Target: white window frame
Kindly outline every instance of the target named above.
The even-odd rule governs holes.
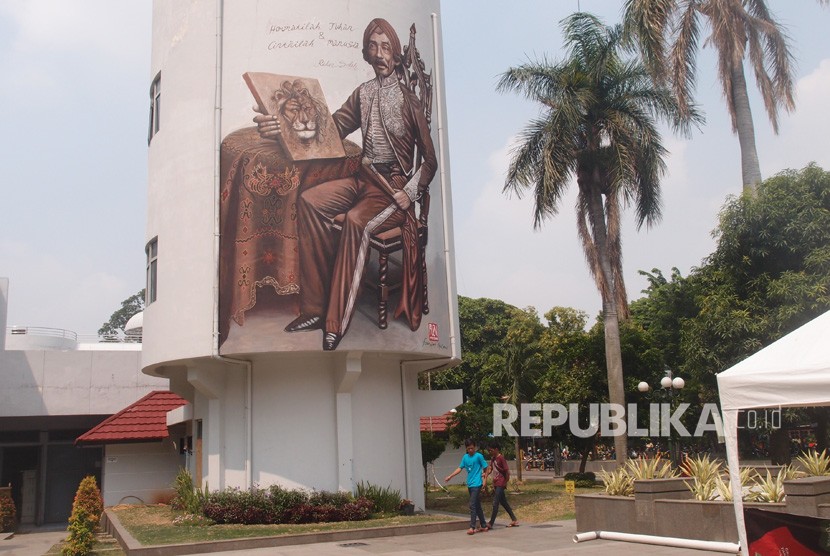
[[[159,72],[153,80],[149,91],[151,103],[150,104],[149,122],[148,133],[148,146],[153,138],[158,132],[160,127],[160,89],[161,73]]]
[[[145,306],[149,305],[157,299],[157,283],[158,271],[157,267],[158,257],[158,236],[147,242],[145,249],[147,263],[146,266],[146,279]]]

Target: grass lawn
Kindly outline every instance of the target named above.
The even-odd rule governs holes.
[[[103,535],[99,535],[89,556],[124,556],[125,553],[115,539],[111,537]],[[48,552],[43,556],[60,556],[62,553],[63,543],[59,543],[52,546]]]
[[[124,505],[111,508],[126,529],[143,545],[172,544],[296,534],[375,527],[381,527],[441,521],[447,518],[441,515],[391,516],[382,515],[366,521],[306,524],[300,525],[240,525],[174,526],[173,519],[179,514],[166,505]],[[521,523],[532,523],[570,519],[575,517],[573,496],[565,492],[563,483],[545,480],[541,481],[526,481],[517,492],[511,487],[508,491],[508,500]],[[458,514],[469,515],[467,488],[462,485],[451,485],[447,492],[440,490],[431,490],[426,493],[426,505],[428,510]],[[91,556],[120,556],[124,554],[115,541],[101,536]],[[481,496],[485,514],[488,519],[492,506],[492,493]],[[576,489],[577,493],[600,492],[601,487]],[[61,544],[54,546],[47,554],[51,556],[60,554]],[[505,523],[508,517],[502,508],[499,513],[498,522]]]
[[[517,492],[511,486],[507,492],[507,499],[519,521],[527,523],[540,523],[548,521],[572,519],[575,517],[574,501],[573,496],[565,492],[563,483],[546,480],[540,481],[526,481]],[[426,505],[428,510],[443,511],[469,516],[469,499],[467,489],[464,485],[450,485],[447,492],[439,489],[427,491]],[[486,518],[489,519],[492,508],[492,490],[482,496],[482,504]],[[602,486],[593,488],[577,488],[575,493],[588,493],[602,491]],[[502,507],[497,518],[497,522],[506,522],[509,518]]]
[[[445,516],[433,515],[399,516],[400,515],[386,516],[382,515],[366,521],[359,521],[294,525],[243,525],[173,526],[172,521],[180,512],[173,511],[168,505],[125,506],[111,508],[123,525],[137,541],[144,545],[187,543],[222,540],[332,531],[414,524],[447,520]]]

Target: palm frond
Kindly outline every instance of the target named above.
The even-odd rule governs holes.
[[[692,98],[696,83],[696,72],[697,56],[700,34],[700,21],[699,8],[697,0],[686,0],[679,15],[674,42],[672,46],[669,62],[672,69],[672,78],[673,88],[682,117],[689,119],[692,115]]]
[[[626,0],[623,10],[623,28],[624,40],[627,47],[636,47],[642,55],[644,62],[650,73],[658,83],[665,83],[668,77],[667,64],[667,38],[670,27],[671,17],[676,9],[676,0]]]

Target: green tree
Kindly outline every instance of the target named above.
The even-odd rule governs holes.
[[[830,173],[811,165],[799,171],[788,170],[762,182],[755,196],[745,195],[730,199],[720,213],[716,249],[690,278],[699,281],[698,314],[683,326],[682,355],[691,374],[706,388],[705,396],[708,402],[717,399],[715,375],[822,313],[830,308]]]
[[[121,307],[113,313],[108,321],[102,324],[98,331],[98,336],[106,338],[120,338],[124,332],[124,328],[131,317],[143,310],[145,305],[145,289],[141,289],[140,291],[121,302]]]
[[[538,382],[535,401],[539,403],[558,403],[570,408],[572,403],[577,407],[580,428],[589,429],[588,410],[589,404],[608,400],[607,376],[604,372],[604,347],[602,337],[598,344],[594,335],[585,330],[588,314],[572,308],[554,307],[544,314],[547,326],[540,341],[546,360],[546,369]],[[567,445],[571,453],[581,452],[580,472],[584,472],[588,456],[593,450],[597,440],[596,433],[587,438],[572,433],[568,425],[551,430],[552,438]]]
[[[446,441],[430,432],[425,432],[421,431],[421,438],[422,463],[424,468],[424,485],[428,484],[428,478],[427,471],[428,465],[438,459],[445,450],[446,446]]]
[[[459,296],[459,316],[463,362],[454,368],[429,376],[430,387],[434,389],[462,389],[466,400],[471,400],[475,403],[491,404],[497,397],[503,394],[493,379],[493,374],[501,364],[505,340],[509,327],[517,308],[502,301],[484,298],[477,299]]]
[[[103,508],[103,501],[95,477],[90,475],[85,477],[80,483],[74,500],[68,528],[69,534],[61,551],[64,556],[84,556],[91,553],[95,540],[95,531],[99,523]]]
[[[656,124],[655,118],[667,119],[678,131],[688,132],[690,124],[701,120],[692,106],[683,114],[674,98],[667,88],[655,86],[641,62],[622,60],[621,53],[622,26],[606,27],[593,15],[578,12],[563,21],[568,58],[553,66],[545,60],[511,68],[501,77],[498,89],[519,92],[542,106],[543,116],[530,122],[522,134],[520,144],[513,153],[504,189],[519,195],[530,189],[535,200],[534,227],[539,228],[543,220],[556,214],[565,190],[574,175],[578,186],[577,217],[578,232],[589,267],[602,299],[609,398],[612,403],[624,404],[623,370],[619,341],[619,320],[628,316],[627,297],[623,280],[620,217],[622,203],[634,203],[638,227],[655,223],[660,217],[660,178],[666,169],[663,158],[666,154]],[[618,435],[614,440],[621,463],[627,451],[626,436]]]
[[[631,303],[632,319],[650,334],[654,345],[659,347],[664,366],[676,371],[683,371],[683,359],[681,355],[682,331],[683,324],[697,315],[698,309],[695,299],[697,281],[682,276],[677,268],[672,268],[670,280],[665,277],[659,269],[654,269],[650,272],[638,271],[647,278],[649,286],[643,292],[645,296]]]
[[[765,105],[766,111],[774,132],[778,132],[778,114],[781,106],[788,112],[795,108],[793,93],[794,62],[787,37],[763,0],[625,0],[624,19],[626,32],[641,51],[652,73],[660,83],[669,82],[683,109],[691,105],[696,76],[697,55],[704,25],[708,23],[710,33],[704,42],[717,50],[718,76],[732,124],[732,131],[738,135],[740,145],[743,186],[745,191],[754,191],[761,179],[754,129],[744,68],[745,61],[749,63]]]
[[[530,307],[523,310],[514,311],[513,318],[506,335],[502,362],[493,373],[493,377],[502,387],[503,391],[508,392],[501,398],[518,407],[529,399],[535,380],[542,370],[542,360],[539,343],[543,328],[534,308]],[[517,480],[522,481],[522,465],[520,447],[520,437],[516,436],[514,440],[514,449],[519,458],[517,464]]]
[[[473,439],[479,448],[483,447],[484,442],[493,431],[493,412],[492,405],[497,400],[493,399],[483,403],[474,403],[471,399],[460,405],[450,419],[449,436],[450,443],[456,448],[464,444],[465,439]]]

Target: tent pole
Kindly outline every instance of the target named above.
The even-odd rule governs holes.
[[[727,459],[733,500],[733,504],[742,556],[749,556],[743,510],[743,491],[740,476],[740,467],[737,437],[737,422],[738,410],[731,409],[723,411],[725,439]]]

